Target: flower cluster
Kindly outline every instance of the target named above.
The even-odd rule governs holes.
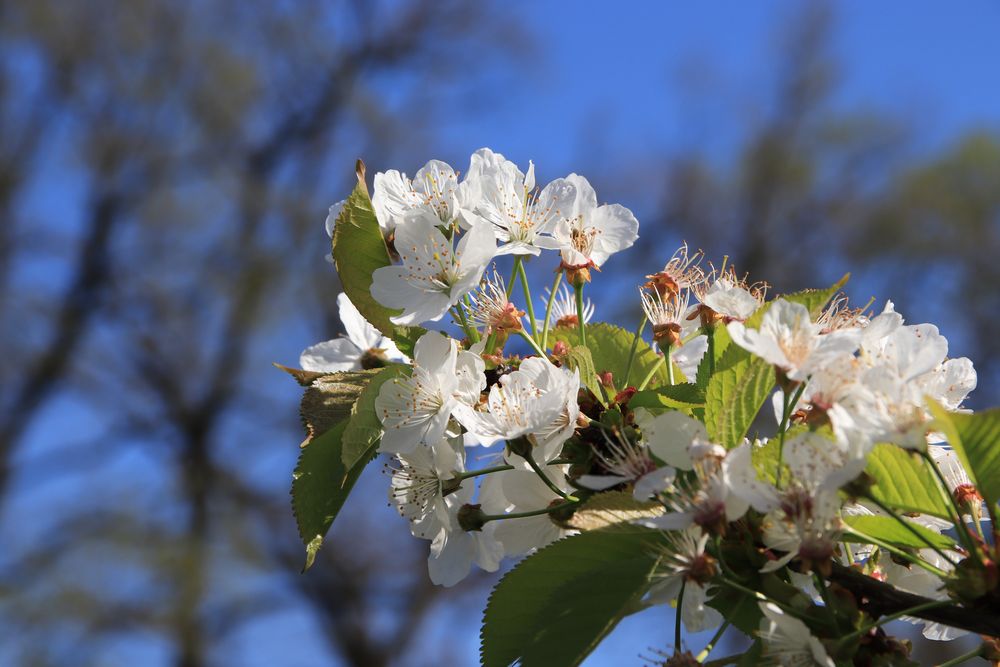
[[[684,245],[639,288],[634,302],[644,316],[635,334],[593,320],[595,308],[583,291],[613,254],[631,247],[638,237],[638,223],[627,207],[601,204],[587,179],[574,173],[537,188],[533,163],[525,171],[489,148],[475,152],[463,178],[444,162],[430,161],[411,179],[396,171],[376,174],[371,202],[389,259],[372,271],[368,295],[392,323],[420,333],[406,348],[412,361],[364,318],[345,293],[337,297],[346,336],[303,351],[302,368],[322,373],[402,365],[405,370],[381,384],[373,408],[383,430],[377,450],[393,459],[390,500],[416,537],[430,541],[429,574],[434,583],[453,586],[477,567],[495,572],[505,557],[524,556],[589,527],[610,500],[629,509],[617,523],[648,532],[656,564],[640,596],[647,604],[673,604],[690,633],[727,626],[718,591],[749,595],[759,608],[758,650],[776,664],[830,664],[907,653],[904,645],[883,635],[878,602],[851,592],[856,576],[944,605],[950,601],[980,605],[1000,597],[994,541],[981,528],[994,514],[943,425],[941,415],[956,414],[977,382],[970,360],[948,357],[948,342],[932,324],[907,324],[889,301],[878,313],[852,306],[834,289],[767,298],[768,285],[743,277],[725,262],[718,269]],[[935,484],[926,503],[896,501],[871,474],[874,457],[888,451]],[[523,263],[557,252],[555,280],[537,317]],[[923,624],[927,637],[946,639],[963,634],[914,608],[893,615]],[[449,314],[461,338],[415,328],[440,321]],[[477,450],[494,460],[470,470],[466,453]],[[508,281],[491,265],[505,255],[513,257]],[[775,413],[771,427],[757,413],[769,397]],[[768,438],[748,436],[753,423],[772,432]],[[679,634],[668,662],[684,657]],[[523,341],[529,356],[514,354],[510,340]],[[837,619],[830,628],[815,620],[823,612]],[[331,207],[330,233],[344,206]]]

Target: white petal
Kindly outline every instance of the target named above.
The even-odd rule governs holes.
[[[361,368],[360,360],[362,352],[356,345],[346,338],[339,338],[315,344],[305,349],[300,356],[300,366],[305,370],[319,372],[334,372],[352,370],[357,370]]]

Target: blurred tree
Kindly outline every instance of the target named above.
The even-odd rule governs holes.
[[[232,662],[226,643],[261,616],[292,609],[314,618],[332,656],[349,665],[399,664],[423,619],[443,594],[422,576],[425,545],[408,539],[393,549],[356,549],[356,543],[384,545],[390,526],[359,519],[346,542],[333,541],[312,576],[298,577],[303,551],[293,533],[285,488],[299,439],[292,416],[297,391],[266,364],[287,355],[287,331],[301,330],[308,342],[335,334],[335,274],[323,264],[322,218],[329,203],[348,191],[354,157],[405,159],[433,130],[428,121],[471,91],[454,86],[455,49],[473,52],[484,73],[520,35],[487,5],[434,1],[379,2],[179,3],[157,0],[103,0],[85,3],[39,1],[0,4],[0,236],[0,491],[5,502],[4,531],[19,543],[0,557],[0,617],[6,628],[0,659],[11,664],[79,664],[115,662],[114,654],[153,634],[143,648],[180,667]],[[74,496],[53,519],[12,509],[52,477]]]

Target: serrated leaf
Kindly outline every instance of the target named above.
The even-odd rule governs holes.
[[[343,464],[341,452],[342,437],[347,424],[342,422],[316,438],[302,450],[294,473],[291,492],[293,510],[301,539],[306,547],[306,559],[303,571],[311,567],[325,536],[344,503],[367,462],[363,460],[348,470]]]
[[[567,523],[571,527],[585,531],[595,530],[618,524],[630,522],[640,519],[651,518],[662,515],[664,511],[662,504],[654,502],[640,502],[635,500],[632,493],[624,491],[610,491],[593,495],[578,509],[574,513]]]
[[[844,522],[857,534],[844,536],[849,541],[866,542],[861,536],[869,536],[881,541],[898,546],[919,549],[927,548],[929,543],[941,549],[951,549],[954,545],[953,541],[945,535],[936,532],[914,522],[901,518],[914,532],[909,530],[892,517],[885,516],[860,515],[843,517]]]
[[[587,324],[587,341],[596,372],[611,371],[616,386],[620,389],[624,388],[625,372],[631,347],[634,337],[634,333],[608,323],[600,322]],[[629,384],[637,386],[655,366],[661,363],[661,358],[645,341],[639,340],[630,374]],[[579,330],[575,328],[558,328],[550,331],[550,338],[555,341],[560,341],[572,346],[580,344]],[[665,366],[656,371],[651,387],[667,383],[668,378]],[[681,380],[681,376],[676,376],[677,381]]]
[[[772,390],[775,382],[775,373],[772,366],[735,345],[729,345],[707,387],[705,407],[705,423],[710,439],[729,448],[738,446]]]
[[[586,532],[560,540],[527,557],[506,574],[494,589],[485,611],[482,632],[481,660],[484,667],[505,667],[520,660],[523,666],[542,665],[549,667],[579,664],[620,619],[634,599],[645,592],[650,574],[657,563],[657,546],[663,544],[660,532],[633,526],[618,526]]]
[[[655,413],[668,409],[683,410],[689,411],[695,408],[704,407],[705,399],[703,391],[694,384],[686,383],[672,385],[665,385],[656,389],[637,392],[627,403],[630,409],[645,408]]]
[[[577,370],[582,384],[588,388],[597,396],[601,396],[599,381],[596,375],[595,368],[591,352],[588,347],[581,345],[573,345],[569,350],[566,356],[566,363],[570,370]]]
[[[351,407],[349,420],[342,439],[342,460],[348,470],[362,460],[366,462],[375,455],[377,447],[382,435],[381,423],[375,411],[375,401],[382,386],[385,382],[409,373],[409,367],[403,365],[395,364],[382,369],[370,380]]]
[[[927,514],[941,518],[949,519],[949,513],[932,472],[928,469],[925,461],[913,453],[891,444],[879,444],[874,447],[868,458],[866,473],[873,478],[872,495],[878,500],[893,508],[907,512]]]
[[[391,265],[392,261],[372,206],[364,178],[364,164],[358,161],[358,183],[346,202],[335,224],[332,242],[334,262],[344,291],[364,318],[384,334],[395,342],[400,351],[409,356],[413,355],[413,346],[424,330],[418,327],[403,327],[391,322],[390,317],[398,312],[382,306],[371,295],[372,275],[376,269]]]
[[[707,387],[709,381],[723,354],[731,343],[731,339],[725,326],[715,326],[712,332],[712,337],[709,344],[709,348],[699,364],[696,374],[696,385],[704,391]]]
[[[993,409],[973,414],[968,414],[948,412],[944,407],[934,401],[930,401],[930,407],[938,429],[944,433],[979,492],[990,507],[994,507],[1000,497],[1000,409]]]
[[[379,369],[357,371],[349,371],[327,374],[314,380],[305,391],[300,406],[300,414],[308,435],[303,446],[350,416],[352,407],[364,388]]]
[[[291,376],[303,387],[307,387],[315,380],[330,373],[323,372],[311,371],[289,367],[275,362],[273,362],[273,366],[285,372]]]
[[[759,308],[747,321],[745,326],[755,329],[759,327],[767,311],[776,300],[783,299],[789,302],[804,305],[809,310],[810,316],[814,321],[822,312],[824,308],[833,296],[837,294],[849,280],[850,274],[848,273],[831,286],[825,289],[817,289],[811,288],[788,294],[779,295]]]
[[[775,381],[775,373],[772,365],[731,343],[720,356],[706,389],[705,424],[710,438],[728,448],[735,447],[740,443],[773,389]],[[850,275],[845,275],[839,282],[824,290],[807,290],[779,297],[791,302],[805,305],[814,319],[818,315],[829,300],[846,282]],[[757,328],[773,301],[760,308],[747,322],[748,327]]]

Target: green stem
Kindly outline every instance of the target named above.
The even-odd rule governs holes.
[[[635,332],[631,346],[624,376],[621,386],[622,389],[628,387],[630,376],[637,350],[638,345],[645,327],[648,322],[647,318],[644,314]]]
[[[544,358],[547,356],[544,351],[527,332],[522,329],[517,332],[533,349],[537,354]]]
[[[541,509],[529,511],[496,515],[482,515],[483,522],[532,517],[547,514],[577,505],[581,501],[571,501]]]
[[[956,531],[963,545],[981,565],[981,561],[977,547],[970,537],[962,519],[962,514],[949,488],[948,484],[932,456],[926,451],[918,452],[925,460],[935,475],[939,483],[938,490],[949,510],[950,517],[956,527]]]
[[[787,391],[782,391],[783,399],[783,406],[781,423],[779,425],[779,452],[775,483],[776,487],[781,488],[781,477],[783,462],[783,451],[791,408],[797,403],[803,392],[805,387],[805,382],[801,382],[794,395],[790,395]]]
[[[951,600],[936,600],[917,605],[880,618],[874,622],[838,639],[838,647],[846,648],[851,643],[859,639],[874,629],[905,616],[911,616],[922,611],[954,604]]]
[[[870,494],[864,497],[869,501],[873,503],[899,523],[928,547],[934,551],[943,559],[954,564],[954,561],[924,535],[917,530],[912,524],[904,519],[886,505]]]
[[[533,336],[538,337],[537,324],[534,313],[533,302],[525,269],[523,262],[519,262],[518,266],[521,283],[525,298],[528,315],[532,333]]]
[[[547,344],[548,334],[550,327],[551,310],[556,297],[559,286],[563,277],[563,271],[560,270],[555,273],[555,277],[545,311],[545,320],[543,324],[543,329],[541,343],[541,348],[547,348]]]
[[[469,478],[514,469],[514,465],[498,465],[492,467],[456,473],[453,479],[463,480]]]
[[[519,255],[514,255],[512,272],[506,288],[506,296],[509,302],[512,293],[513,287],[519,273],[522,261],[522,257]]]
[[[727,619],[723,623],[701,652],[694,658],[699,662],[704,662],[729,626],[731,622]]]
[[[584,316],[583,285],[582,283],[575,286],[576,305],[577,309],[579,332],[580,330],[581,345],[587,346],[586,327]]]
[[[853,529],[847,529],[845,533],[851,534],[865,542],[869,543],[881,549],[906,560],[911,563],[920,567],[940,578],[944,579],[948,579],[948,574],[944,571],[905,551],[871,536]]]
[[[947,661],[939,664],[938,667],[955,667],[966,664],[969,661],[982,655],[983,651],[982,644],[979,647],[967,653]]]
[[[457,315],[456,319],[468,337],[471,343],[475,343],[479,341],[479,335],[475,328],[471,327],[468,321],[462,304],[457,304],[452,308],[453,316]]]
[[[684,579],[678,596],[675,617],[674,642],[674,649],[675,653],[679,652],[681,647],[682,608],[684,595],[686,587],[686,579]]]
[[[703,327],[707,342],[706,355],[710,378],[715,372],[715,325]]]
[[[539,478],[544,482],[549,489],[565,500],[573,502],[577,501],[578,499],[564,492],[555,484],[551,480],[534,459],[529,450],[525,457],[526,461]]]
[[[640,391],[644,390],[656,373],[661,367],[664,363],[665,357],[660,357],[657,361],[651,368],[644,379],[641,383],[637,389]]]
[[[668,378],[668,382],[670,386],[676,385],[675,384],[674,365],[671,358],[671,353],[672,347],[668,346],[664,351],[664,356],[667,367]]]

